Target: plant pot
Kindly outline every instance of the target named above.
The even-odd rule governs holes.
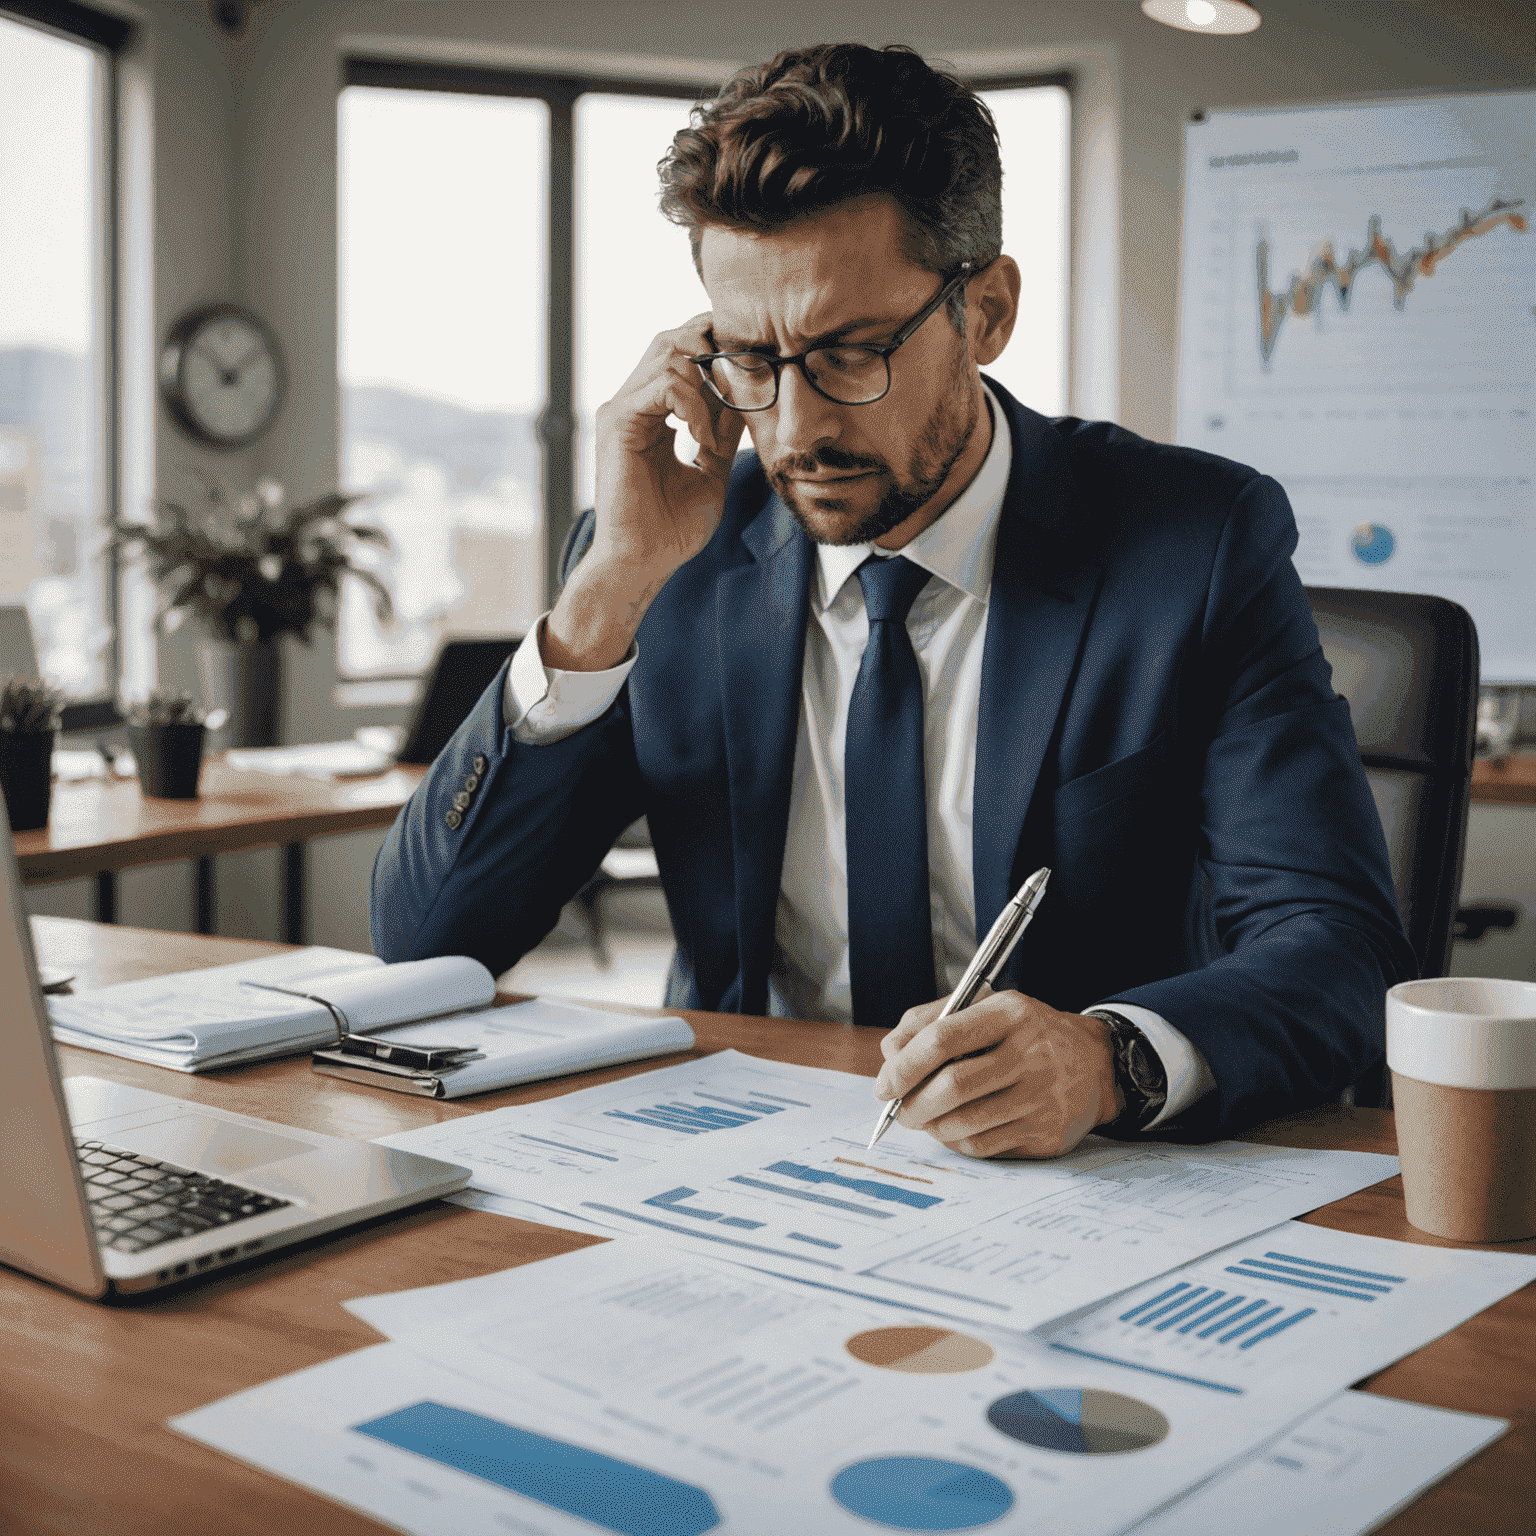
[[[51,759],[56,733],[52,731],[17,731],[0,730],[0,784],[3,788],[11,829],[15,832],[38,829],[47,826],[51,798],[52,778]]]
[[[272,746],[278,742],[277,732],[281,655],[278,640],[243,643],[212,642],[199,649],[199,667],[205,702],[210,709],[221,708],[228,710],[227,745],[234,748]]]
[[[205,728],[202,723],[179,722],[166,724],[130,725],[128,732],[143,795],[150,798],[191,799],[198,797],[198,786],[203,756]]]

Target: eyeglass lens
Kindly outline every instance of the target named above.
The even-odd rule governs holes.
[[[826,397],[843,404],[870,403],[881,398],[890,387],[889,362],[881,353],[857,346],[839,346],[813,350],[804,357],[803,368],[811,383]],[[759,354],[739,353],[716,357],[709,366],[710,382],[726,404],[743,410],[762,409],[773,404],[777,396],[779,367]]]

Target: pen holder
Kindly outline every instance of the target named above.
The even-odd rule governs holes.
[[[143,796],[150,798],[197,799],[206,727],[200,722],[173,722],[160,724],[129,725],[129,737]]]

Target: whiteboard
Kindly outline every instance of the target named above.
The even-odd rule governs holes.
[[[1177,440],[1253,466],[1279,479],[1291,497],[1300,535],[1294,563],[1306,584],[1435,593],[1463,604],[1478,625],[1484,681],[1536,683],[1536,229],[1536,92],[1413,98],[1300,109],[1217,112],[1187,127]]]

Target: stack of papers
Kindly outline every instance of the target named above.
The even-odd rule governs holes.
[[[1230,1144],[1202,1147],[1088,1145],[1057,1163],[975,1163],[898,1127],[873,1152],[864,1150],[874,1107],[868,1080],[725,1053],[537,1104],[462,1118],[384,1140],[472,1166],[475,1200],[488,1208],[631,1238],[476,1279],[347,1304],[391,1340],[174,1419],[173,1428],[413,1532],[724,1532],[1014,1529],[1106,1536],[1144,1523],[1153,1536],[1209,1530],[1362,1532],[1503,1431],[1503,1423],[1375,1400],[1346,1388],[1536,1278],[1536,1258],[1428,1248],[1356,1236],[1286,1220],[1395,1172],[1394,1158]]]
[[[363,1055],[326,1048],[314,1058],[319,1069],[376,1087],[449,1098],[692,1047],[695,1037],[681,1018],[638,1016],[538,1000],[492,1008],[496,983],[487,968],[467,956],[445,956],[387,965],[374,957],[317,946],[233,965],[153,978],[47,999],[56,1040],[188,1072],[223,1068],[305,1049],[337,1047],[339,1028],[396,1046],[452,1048],[469,1053],[451,1064],[421,1070]]]

